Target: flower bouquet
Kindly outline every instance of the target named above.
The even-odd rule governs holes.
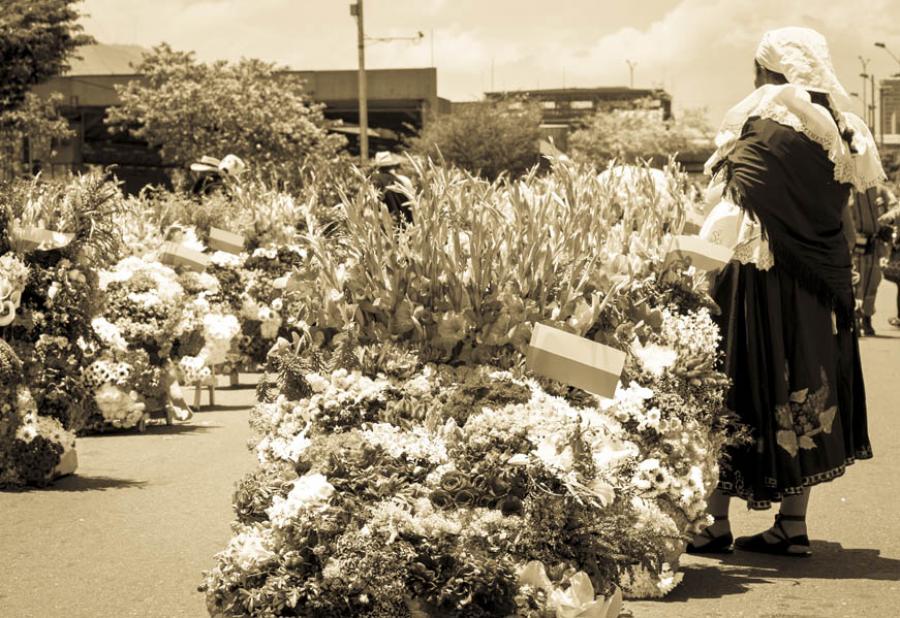
[[[613,177],[557,161],[548,177],[490,184],[439,168],[420,169],[423,186],[411,197],[417,221],[398,233],[366,192],[344,200],[345,235],[324,236],[311,216],[307,226],[311,266],[301,267],[283,293],[293,340],[280,339],[270,352],[252,419],[259,469],[242,480],[235,494],[235,535],[203,582],[212,616],[606,616],[618,614],[618,596],[662,596],[678,584],[677,562],[685,541],[705,523],[705,497],[713,486],[727,421],[719,415],[727,382],[716,369],[718,332],[711,319],[704,277],[682,261],[665,262],[669,238],[681,231],[685,198],[677,171],[667,170],[668,200],[662,208],[656,180],[636,174],[624,196]],[[523,358],[536,321],[624,350],[627,358],[614,397],[608,400],[526,373]]]
[[[51,417],[39,415],[37,407],[29,389],[22,378],[22,363],[13,350],[4,340],[0,338],[0,488],[30,486],[43,486],[60,476],[74,472],[77,462],[75,451],[75,435],[65,429],[59,421]]]

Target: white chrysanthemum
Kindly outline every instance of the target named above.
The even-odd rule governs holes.
[[[242,266],[246,257],[244,254],[238,255],[222,251],[216,251],[210,255],[210,260],[213,265],[225,268],[238,268]]]
[[[631,347],[632,354],[638,359],[641,365],[645,370],[658,377],[662,375],[665,370],[673,366],[677,360],[678,354],[673,348],[651,343],[643,346],[636,338]]]
[[[286,497],[275,496],[271,507],[266,512],[274,527],[281,528],[288,526],[291,520],[304,510],[319,508],[323,506],[335,491],[333,486],[329,483],[324,475],[316,473],[305,475],[294,481],[292,489]]]
[[[259,527],[254,527],[243,530],[233,537],[224,551],[218,557],[229,557],[237,568],[249,575],[262,571],[267,565],[277,560],[277,554],[274,550],[274,545],[271,533],[267,528]]]
[[[185,230],[180,244],[194,251],[203,253],[206,249],[205,244],[197,237],[196,228],[190,227]]]
[[[93,319],[91,323],[94,331],[100,339],[107,347],[123,351],[128,350],[128,343],[124,338],[118,326],[110,322],[105,317],[98,317]]]

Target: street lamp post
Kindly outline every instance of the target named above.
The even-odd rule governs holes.
[[[870,59],[865,59],[859,55],[859,59],[862,65],[862,72],[860,76],[862,79],[862,87],[861,94],[863,113],[863,117],[868,125],[868,120],[869,112],[867,104],[867,89],[869,76],[867,69]]]
[[[626,64],[627,64],[629,68],[630,84],[630,88],[633,89],[634,87],[634,70],[638,63],[630,60],[626,60]]]
[[[874,42],[874,46],[882,49],[891,56],[892,59],[900,65],[900,59],[888,48],[884,42]]]
[[[360,145],[360,156],[361,164],[365,165],[368,160],[369,144],[367,92],[367,82],[365,68],[365,42],[387,42],[400,40],[419,41],[423,39],[425,35],[420,30],[415,36],[403,37],[366,37],[364,30],[363,0],[356,0],[356,3],[350,5],[350,14],[356,18],[357,24],[358,70],[358,94]],[[432,31],[432,65],[434,62],[433,29]]]

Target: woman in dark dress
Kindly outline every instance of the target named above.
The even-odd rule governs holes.
[[[735,248],[734,260],[716,279],[714,294],[719,306],[726,370],[733,383],[726,405],[748,431],[750,440],[730,449],[721,465],[720,482],[708,505],[715,522],[688,545],[689,553],[728,553],[732,548],[794,556],[810,556],[805,519],[811,486],[840,477],[855,460],[873,457],[867,433],[865,396],[855,327],[851,258],[841,224],[851,188],[864,190],[881,180],[883,173],[871,135],[861,120],[846,112],[850,103],[834,72],[824,38],[811,29],[787,28],[766,33],[756,55],[756,91],[728,113],[716,143],[719,147],[707,165],[724,192],[705,223],[700,236]],[[757,535],[733,539],[727,515],[731,496],[743,498],[751,509],[769,509],[774,502],[781,503],[773,527]]]

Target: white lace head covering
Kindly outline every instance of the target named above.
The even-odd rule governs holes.
[[[831,97],[835,112],[850,111],[852,104],[847,92],[840,82],[835,72],[826,40],[823,35],[812,29],[800,27],[786,27],[769,31],[765,33],[756,51],[756,60],[760,65],[769,70],[784,75],[789,83],[810,90],[826,93]]]
[[[797,130],[821,145],[835,166],[835,180],[851,184],[859,191],[878,185],[885,177],[874,139],[862,120],[850,112],[851,100],[836,75],[825,38],[814,30],[798,27],[786,27],[765,33],[756,52],[756,60],[762,67],[785,76],[789,84],[779,85],[768,84],[759,88],[727,112],[716,138],[717,149],[705,166],[710,174],[734,148],[747,121],[755,117],[769,119]],[[826,93],[832,112],[812,102],[810,91]],[[843,139],[847,128],[853,129],[852,150]]]

